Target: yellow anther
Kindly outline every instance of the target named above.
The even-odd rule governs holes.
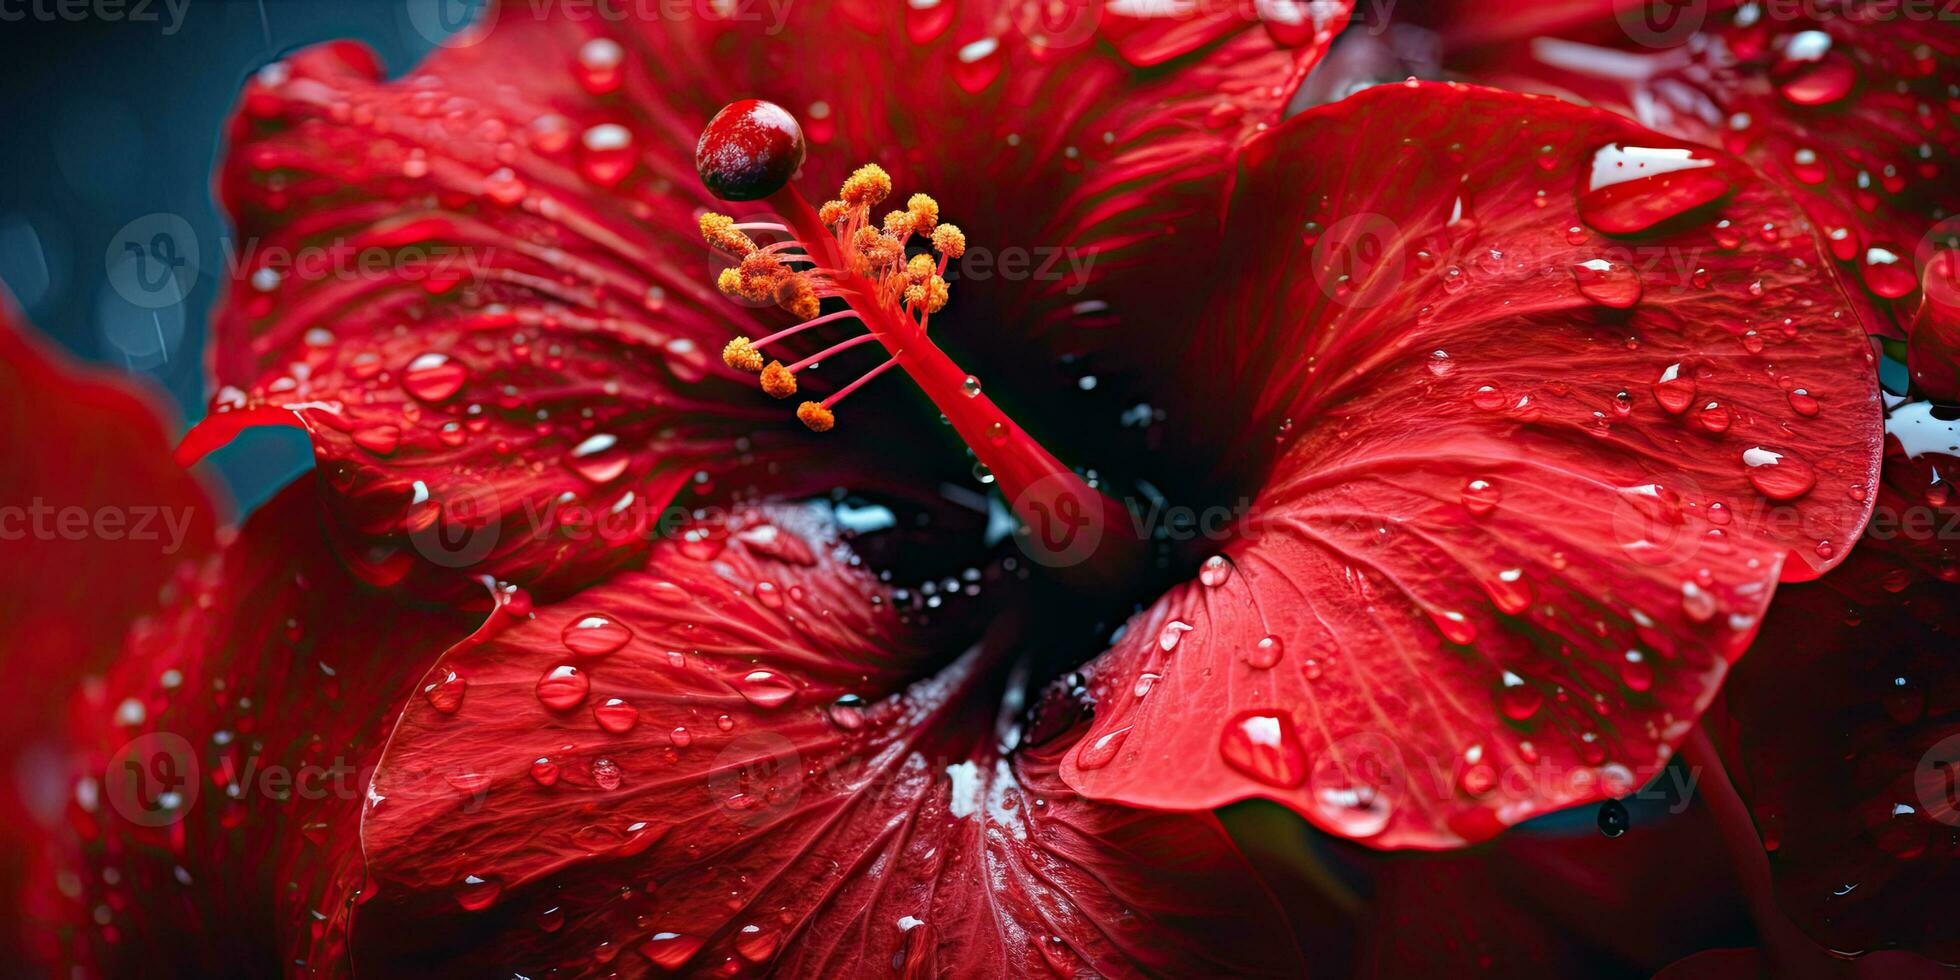
[[[890,175],[876,164],[867,164],[858,168],[842,185],[839,196],[850,207],[871,207],[889,195],[892,185]]]
[[[907,279],[914,283],[922,282],[929,277],[935,274],[937,270],[937,264],[931,256],[924,254],[919,254],[911,257],[907,264],[905,272]]]
[[[913,232],[913,217],[910,212],[893,210],[887,213],[883,220],[884,233],[902,241]]]
[[[797,408],[797,416],[811,431],[820,433],[828,431],[835,426],[835,417],[832,411],[816,401],[805,401]]]
[[[841,200],[832,200],[823,204],[819,210],[819,218],[825,225],[835,225],[848,217],[850,208]]]
[[[932,241],[935,249],[949,259],[957,259],[963,254],[966,244],[964,234],[958,226],[950,223],[939,225],[932,233]]]
[[[777,284],[774,296],[775,302],[782,308],[801,320],[815,319],[819,314],[821,307],[820,301],[806,279],[798,275],[789,275],[780,280]]]
[[[726,365],[735,369],[754,373],[763,370],[763,356],[750,344],[750,338],[743,336],[736,336],[723,348],[722,359]]]
[[[932,234],[939,217],[939,205],[931,196],[921,193],[915,193],[908,199],[907,208],[912,220],[913,229],[920,234]]]
[[[907,304],[919,307],[928,313],[934,313],[944,308],[949,299],[949,288],[945,280],[937,275],[933,275],[921,282],[907,287],[904,294],[904,298]]]
[[[741,275],[735,268],[729,268],[721,271],[717,278],[717,287],[724,295],[739,296],[742,290]]]
[[[780,399],[786,398],[796,393],[798,387],[794,375],[779,361],[772,360],[766,367],[761,370],[760,380],[763,391],[775,398]]]
[[[902,246],[894,239],[872,228],[865,227],[859,229],[853,239],[853,244],[857,251],[872,268],[879,268],[896,262],[903,258]]]
[[[708,211],[699,218],[699,226],[704,239],[713,247],[738,257],[746,257],[757,250],[757,246],[746,234],[735,228],[733,219],[728,216]]]

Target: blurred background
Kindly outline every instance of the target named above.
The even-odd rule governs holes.
[[[239,240],[215,203],[211,182],[226,121],[246,77],[288,51],[326,40],[351,37],[372,47],[391,75],[411,68],[443,37],[469,21],[484,0],[4,0],[0,10],[0,104],[6,105],[0,164],[0,277],[33,327],[77,358],[119,368],[160,389],[177,429],[205,415],[204,345],[209,315],[234,264],[252,248]],[[311,464],[305,436],[292,428],[249,432],[214,457],[217,470],[241,510],[248,509]]]

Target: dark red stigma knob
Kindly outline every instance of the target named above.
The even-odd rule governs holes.
[[[721,200],[746,201],[763,198],[782,188],[803,162],[806,149],[803,134],[795,118],[783,107],[767,101],[750,99],[733,102],[718,112],[706,125],[697,144],[696,163],[698,173],[705,186]]]

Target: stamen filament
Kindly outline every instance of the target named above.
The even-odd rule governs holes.
[[[833,355],[860,345],[878,340],[874,334],[866,333],[838,343],[788,366],[787,370],[793,373],[799,372],[813,364]]]
[[[836,392],[819,402],[825,408],[830,408],[856,390],[899,363],[898,355],[887,360]]]
[[[767,231],[785,234],[789,233],[788,227],[780,223],[766,222],[739,222],[732,225],[735,229],[745,231]]]
[[[855,309],[846,309],[802,322],[751,342],[749,346],[759,349],[765,345],[797,334],[807,329],[844,318],[861,318]]]

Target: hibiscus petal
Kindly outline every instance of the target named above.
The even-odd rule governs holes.
[[[468,684],[459,705],[411,700],[382,759],[361,833],[377,888],[355,919],[357,956],[387,973],[437,961],[464,973],[487,969],[812,975],[977,973],[986,975],[1279,974],[1301,970],[1282,916],[1211,816],[1150,813],[1084,801],[1059,781],[1055,763],[1080,726],[1014,752],[1019,702],[998,663],[999,636],[921,683],[903,681],[940,648],[808,510],[775,509],[764,536],[739,523],[717,555],[672,540],[656,545],[646,570],[630,572],[448,651],[430,675]],[[799,560],[742,544],[759,537],[800,540]]]
[[[124,657],[78,701],[68,844],[50,878],[62,889],[43,903],[45,954],[56,964],[90,965],[105,975],[277,975],[303,964],[338,962],[347,918],[363,884],[357,828],[364,787],[387,729],[435,652],[471,631],[475,618],[413,608],[366,589],[336,563],[321,526],[317,485],[309,479],[286,490],[247,521],[235,542],[207,560],[184,563],[164,592],[164,609],[132,629]]]
[[[1759,639],[1765,654],[1744,659],[1723,693],[1728,724],[1715,730],[1739,791],[1749,803],[1770,858],[1782,907],[1799,926],[1827,947],[1851,953],[1900,946],[1950,963],[1960,959],[1960,930],[1922,909],[1960,884],[1960,797],[1952,792],[1948,769],[1960,756],[1960,687],[1951,668],[1954,637],[1960,628],[1960,563],[1956,563],[1960,505],[1934,475],[1960,467],[1960,424],[1940,420],[1921,402],[1894,407],[1888,426],[1893,434],[1875,516],[1865,537],[1847,563],[1825,579],[1781,592]]]
[[[1679,8],[1678,17],[1641,19],[1647,6],[1584,2],[1567,4],[1529,30],[1493,31],[1483,8],[1465,4],[1426,12],[1456,50],[1446,61],[1455,72],[1510,87],[1556,92],[1625,114],[1657,130],[1736,153],[1793,192],[1825,236],[1870,331],[1902,337],[1917,307],[1915,276],[1937,248],[1959,245],[1960,227],[1948,219],[1960,211],[1960,186],[1952,177],[1960,142],[1949,83],[1960,68],[1960,42],[1945,19],[1856,4],[1826,4],[1766,12],[1760,3],[1715,10]]]
[[[491,15],[488,28],[452,42],[406,79],[384,83],[370,53],[344,42],[315,48],[265,69],[245,90],[220,186],[252,252],[244,256],[217,325],[214,362],[222,390],[207,435],[267,419],[260,406],[291,407],[311,433],[368,577],[378,581],[466,568],[559,594],[640,553],[663,506],[683,488],[723,495],[774,469],[809,437],[713,356],[732,335],[769,333],[784,315],[742,308],[713,292],[715,259],[699,241],[695,217],[708,201],[691,168],[697,128],[725,101],[763,95],[802,113],[813,152],[801,178],[821,188],[870,159],[934,189],[989,263],[968,278],[1029,296],[969,302],[974,322],[990,324],[1008,305],[1033,304],[1029,318],[1106,323],[1112,308],[1150,309],[1124,282],[1146,282],[1141,256],[1207,255],[1232,146],[1274,119],[1326,36],[1286,49],[1244,20],[1191,62],[1143,78],[1092,38],[1097,19],[1043,22],[1031,4],[965,3],[938,8],[841,2],[793,5],[788,24],[709,16],[617,23],[600,17]],[[772,492],[822,489],[854,468],[799,464],[793,487],[772,475]],[[855,427],[850,439],[875,448],[897,440],[877,426]],[[1321,35],[1339,28],[1346,3],[1319,5]],[[978,337],[1023,357],[1026,335]],[[1121,298],[1113,305],[1081,295],[1091,284]],[[1172,240],[1160,232],[1174,223],[1195,229]]]
[[[0,443],[10,450],[0,477],[0,661],[0,671],[27,687],[0,719],[0,874],[0,962],[27,963],[27,949],[44,950],[47,939],[26,922],[44,913],[54,896],[39,893],[51,880],[34,840],[59,822],[67,787],[59,763],[68,748],[63,737],[65,699],[87,673],[101,669],[120,647],[123,632],[138,613],[151,607],[174,566],[211,548],[217,512],[204,486],[173,464],[154,393],[138,389],[127,376],[83,368],[37,342],[4,291],[0,289]]]
[[[1865,523],[1880,445],[1877,388],[1866,341],[1791,201],[1720,155],[1694,157],[1619,117],[1551,100],[1458,86],[1409,84],[1374,89],[1302,115],[1248,148],[1228,229],[1241,289],[1222,292],[1193,355],[1201,410],[1240,427],[1222,453],[1264,484],[1222,555],[1137,617],[1093,669],[1099,702],[1094,731],[1064,764],[1064,777],[1085,794],[1132,804],[1195,809],[1253,795],[1284,801],[1327,830],[1381,847],[1445,847],[1486,838],[1534,813],[1622,794],[1663,764],[1750,640],[1778,579],[1830,567]],[[1787,233],[1724,238],[1725,228],[1768,225]],[[1646,231],[1602,236],[1595,223]]]

